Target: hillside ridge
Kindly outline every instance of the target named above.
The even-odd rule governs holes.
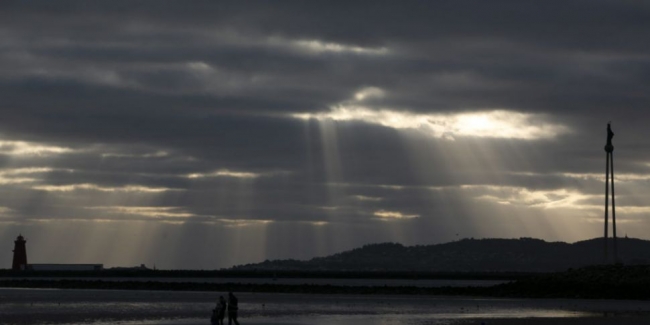
[[[361,247],[327,256],[314,258],[307,260],[268,260],[258,263],[234,266],[231,270],[284,271],[319,271],[394,272],[553,272],[603,263],[603,238],[596,238],[573,243],[557,242],[549,242],[535,238],[501,239],[497,238],[477,239],[470,238],[451,242],[428,245],[405,246],[398,243],[382,243],[368,244]],[[626,237],[618,239],[619,261],[628,264],[647,264],[650,260],[650,241]],[[613,248],[608,249],[611,258]],[[613,245],[610,238],[609,246]]]

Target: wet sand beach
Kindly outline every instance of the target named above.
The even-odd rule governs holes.
[[[504,318],[483,320],[479,319],[452,320],[438,319],[417,320],[406,317],[400,320],[390,317],[359,316],[337,317],[318,317],[308,317],[287,319],[256,318],[244,320],[240,320],[243,324],[252,325],[321,325],[329,324],[346,325],[373,325],[377,324],[384,325],[458,325],[542,325],[627,325],[647,325],[650,319],[646,317],[619,317],[597,318],[518,318],[512,319]],[[136,322],[120,322],[121,325],[170,325],[174,324],[183,325],[189,325],[208,324],[207,320],[195,319],[190,320],[167,320]],[[116,324],[108,322],[109,323],[95,323],[98,325]]]
[[[240,321],[246,324],[344,324],[420,325],[439,324],[525,324],[529,325],[560,324],[650,324],[650,302],[640,301],[586,300],[556,299],[502,299],[459,297],[421,296],[343,295],[279,294],[238,293],[240,304]],[[116,324],[207,324],[211,310],[219,296],[227,293],[208,292],[135,291],[111,290],[7,289],[0,289],[0,312],[2,324]]]

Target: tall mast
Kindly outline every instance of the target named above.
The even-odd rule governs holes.
[[[609,190],[611,185],[612,205],[612,232],[614,256],[614,263],[618,262],[617,240],[616,229],[615,199],[614,182],[614,168],[613,155],[614,147],[612,143],[612,139],[614,135],[613,131],[611,129],[611,123],[607,123],[607,142],[604,148],[606,152],[606,180],[605,184],[606,188],[605,195],[605,211],[604,236],[603,240],[604,244],[604,263],[608,263],[608,229],[609,197]]]

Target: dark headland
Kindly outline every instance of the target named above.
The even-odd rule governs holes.
[[[522,272],[526,273],[553,272],[603,263],[603,239],[599,238],[572,243],[558,242],[547,242],[543,240],[530,238],[518,239],[467,239],[441,244],[421,246],[405,246],[395,243],[373,244],[325,257],[318,257],[307,261],[285,260],[265,261],[261,263],[236,266],[232,270],[245,271],[300,271],[307,272],[326,271],[337,272],[341,271],[358,272],[415,272],[510,273]],[[626,264],[650,264],[650,241],[630,238],[618,238],[620,260]]]

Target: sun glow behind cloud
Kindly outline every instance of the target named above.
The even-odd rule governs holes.
[[[566,189],[534,190],[518,186],[473,185],[466,185],[459,188],[475,199],[495,203],[500,205],[525,207],[542,211],[555,211],[560,210],[582,212],[588,217],[594,214],[598,216],[605,210],[602,202],[603,194],[594,194],[584,193],[576,189]],[[645,214],[650,213],[650,207],[646,206],[620,205],[620,199],[625,197],[625,195],[619,195],[619,204],[615,209],[620,213],[619,218],[624,215]]]
[[[151,153],[138,154],[116,153],[102,153],[101,156],[103,158],[157,158],[168,157],[169,153],[163,150],[161,150]]]
[[[298,40],[292,42],[293,45],[303,50],[316,53],[323,53],[327,52],[338,53],[348,53],[372,55],[382,55],[388,53],[388,49],[384,47],[377,48],[373,48],[340,44],[331,42],[325,42],[318,40]]]
[[[226,169],[221,169],[212,172],[202,173],[196,173],[188,174],[186,178],[195,179],[215,177],[223,177],[245,179],[254,179],[264,175],[259,173],[239,171],[233,171]]]
[[[270,224],[274,222],[273,220],[251,219],[232,219],[222,218],[220,219],[216,219],[216,222],[220,223],[227,227],[237,227],[258,226],[264,226]]]
[[[394,211],[378,210],[373,213],[373,215],[384,220],[391,220],[408,219],[419,218],[420,216],[416,214],[404,214],[398,211]]]
[[[342,106],[335,107],[329,112],[311,114],[307,113],[293,114],[294,118],[307,119],[342,121],[358,121],[401,130],[414,130],[436,138],[443,138],[452,140],[457,137],[506,138],[528,140],[552,138],[564,133],[568,132],[568,128],[561,125],[535,122],[543,117],[536,114],[521,113],[505,110],[490,110],[465,113],[426,114],[384,109],[375,110],[364,106]]]
[[[383,198],[379,197],[374,197],[362,195],[354,195],[351,197],[359,201],[374,202],[378,202],[383,200]]]
[[[70,153],[74,151],[73,149],[63,147],[44,145],[31,142],[23,141],[14,141],[0,140],[0,154],[3,154],[19,156],[28,156],[32,155],[39,156],[44,155],[59,154]]]
[[[309,113],[294,113],[291,117],[305,120],[314,119],[320,121],[356,121],[373,124],[400,130],[413,130],[437,138],[453,139],[459,137],[502,138],[529,140],[549,138],[554,138],[569,131],[568,127],[547,121],[547,117],[541,114],[524,113],[503,109],[488,109],[471,112],[455,113],[420,113],[392,108],[379,107],[364,102],[370,99],[382,99],[386,94],[382,89],[374,87],[367,87],[356,92],[351,100],[336,104],[331,106],[329,112]]]
[[[98,207],[90,207],[86,209],[101,210],[109,213],[116,214],[134,215],[155,218],[187,218],[195,216],[195,214],[183,211],[182,207],[162,207],[140,206],[102,206]]]
[[[2,140],[0,143],[0,153],[9,155],[20,156],[42,156],[47,155],[69,153],[75,151],[69,148],[53,146],[44,145],[31,142],[23,141],[10,141]]]
[[[29,167],[25,168],[14,168],[0,169],[0,175],[5,176],[9,176],[29,174],[45,173],[50,172],[55,170],[54,168],[44,167]],[[72,170],[66,169],[70,172]]]
[[[161,187],[150,187],[138,185],[130,185],[115,187],[100,186],[95,184],[84,183],[82,184],[56,185],[44,185],[32,186],[33,189],[51,192],[68,192],[80,190],[90,190],[104,192],[134,192],[157,193],[172,191],[180,191],[183,189],[177,189]]]
[[[32,167],[28,168],[16,168],[0,169],[0,184],[16,184],[36,182],[40,180],[34,176],[26,177],[23,175],[28,175],[41,174],[50,172],[54,170],[53,168],[41,167]]]
[[[328,53],[337,54],[349,54],[373,56],[384,55],[388,54],[390,52],[388,48],[384,47],[365,47],[357,45],[323,41],[318,39],[289,39],[278,37],[271,37],[267,39],[267,45],[287,48],[307,54],[324,54]]]
[[[584,194],[579,191],[566,189],[546,190],[532,190],[524,187],[510,186],[482,185],[465,185],[460,188],[472,191],[476,190],[485,193],[476,197],[476,199],[492,201],[500,204],[513,205],[524,205],[529,207],[545,209],[570,208],[573,209],[591,209],[595,206],[582,204],[580,202],[593,197],[595,195]]]

